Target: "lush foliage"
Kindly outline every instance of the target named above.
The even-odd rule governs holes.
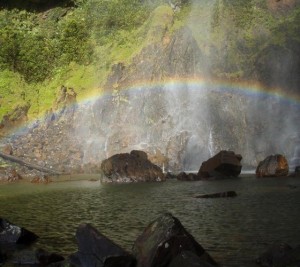
[[[240,78],[247,77],[260,52],[269,44],[276,44],[287,47],[291,44],[299,45],[300,41],[300,12],[298,8],[283,14],[277,14],[268,10],[264,0],[205,0],[201,1],[175,0],[171,1],[167,0],[72,0],[74,6],[54,6],[46,10],[32,11],[18,9],[0,10],[0,121],[2,116],[14,108],[14,104],[30,104],[29,114],[35,116],[51,107],[59,88],[62,84],[75,88],[78,93],[78,98],[83,97],[92,90],[100,90],[111,70],[111,66],[120,61],[129,65],[134,56],[140,52],[142,48],[154,42],[160,42],[167,35],[170,39],[174,32],[183,27],[190,28],[202,51],[208,59],[210,69],[213,75],[224,78]],[[175,5],[180,5],[180,10],[173,9]]]

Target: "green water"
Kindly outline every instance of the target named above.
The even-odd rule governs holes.
[[[52,252],[59,252],[66,256],[76,251],[76,241],[74,235],[78,225],[85,222],[91,223],[101,232],[130,251],[134,240],[148,223],[164,212],[168,211],[174,214],[205,249],[218,261],[224,266],[252,266],[254,259],[271,243],[278,240],[284,241],[294,246],[300,243],[300,180],[290,178],[282,179],[256,179],[252,177],[245,177],[233,180],[188,182],[170,181],[163,183],[151,183],[116,185],[102,185],[98,182],[80,181],[55,183],[44,185],[24,183],[0,185],[0,216],[5,218],[38,234],[40,238],[34,247],[44,248]],[[192,197],[198,194],[219,192],[229,190],[234,190],[239,194],[237,198],[217,199],[197,199]],[[295,185],[299,187],[293,189],[288,185]]]

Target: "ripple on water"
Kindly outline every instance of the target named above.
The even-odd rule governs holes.
[[[274,179],[258,180],[246,177],[242,179],[206,182],[187,182],[169,181],[165,183],[153,183],[122,185],[107,185],[103,186],[92,182],[79,182],[57,183],[46,185],[17,184],[0,186],[0,208],[2,216],[17,224],[26,227],[41,236],[36,246],[67,255],[77,250],[74,235],[79,224],[84,223],[91,223],[101,232],[130,251],[134,241],[148,223],[164,212],[168,211],[173,213],[199,242],[211,253],[213,257],[225,266],[251,266],[255,258],[265,249],[267,245],[277,240],[282,240],[293,245],[300,244],[300,227],[296,219],[300,217],[300,198],[299,189],[289,189],[287,185],[296,181],[289,179],[278,180]],[[218,192],[229,190],[235,190],[238,194],[237,198],[217,199],[197,199],[192,197],[198,194]]]

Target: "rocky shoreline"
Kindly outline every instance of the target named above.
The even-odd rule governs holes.
[[[222,150],[214,156],[201,164],[198,172],[187,173],[183,172],[173,173],[168,172],[164,173],[162,169],[150,161],[147,154],[143,151],[133,150],[129,153],[116,154],[102,161],[99,171],[92,174],[82,173],[61,173],[54,170],[41,167],[35,164],[30,164],[9,155],[10,150],[4,151],[6,154],[0,153],[3,158],[13,158],[16,162],[21,163],[21,167],[8,165],[7,167],[0,167],[0,183],[22,181],[22,180],[33,183],[48,183],[58,181],[87,180],[99,181],[104,184],[111,183],[153,182],[162,182],[168,179],[175,179],[182,181],[216,180],[221,179],[236,178],[241,174],[242,166],[241,162],[242,156],[231,151]],[[283,155],[277,154],[268,156],[258,164],[255,173],[256,178],[271,177],[300,177],[300,167],[296,166],[294,173],[289,173],[289,165],[286,158]]]

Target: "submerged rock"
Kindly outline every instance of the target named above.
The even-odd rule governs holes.
[[[134,150],[130,153],[117,154],[103,161],[102,160],[101,169],[104,175],[101,179],[101,182],[106,183],[117,183],[136,182],[159,181],[163,181],[166,179],[160,167],[154,164],[149,161],[145,152],[141,151]]]
[[[179,257],[184,251],[184,253],[188,252],[189,258],[197,257],[202,261],[209,264],[205,266],[218,266],[218,265],[198,242],[194,239],[192,235],[188,233],[177,218],[173,217],[170,213],[166,213],[152,222],[146,227],[141,235],[135,241],[133,250],[138,262],[136,267],[164,267],[173,266],[179,266],[176,262],[181,260],[175,258]]]
[[[30,231],[22,227],[17,226],[2,218],[0,218],[0,244],[8,244],[12,243],[17,244],[29,244],[35,241],[38,237],[37,235]]]
[[[275,155],[271,155],[269,156],[259,163],[256,169],[256,177],[280,177],[287,176],[289,172],[289,166],[287,160],[283,155],[277,154]]]
[[[78,245],[78,252],[72,255],[70,258],[71,263],[76,266],[85,267],[97,266],[98,267],[116,267],[120,266],[125,267],[134,267],[136,262],[134,257],[120,247],[112,241],[97,231],[94,227],[89,224],[83,224],[78,227],[76,234],[76,237]]]
[[[236,154],[232,151],[227,151],[223,150],[208,160],[202,163],[202,164],[198,173],[198,176],[202,178],[212,178],[210,177],[218,178],[237,177],[241,172],[242,167],[241,163],[242,157],[240,154]]]
[[[199,195],[195,196],[195,198],[219,198],[232,197],[236,197],[237,195],[238,194],[234,191],[227,191],[225,192],[215,193],[211,194],[207,194]]]

